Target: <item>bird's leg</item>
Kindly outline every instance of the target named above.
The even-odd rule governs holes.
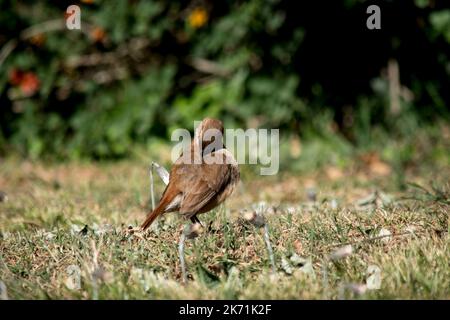
[[[182,282],[185,283],[187,282],[187,278],[185,258],[184,253],[185,243],[186,239],[193,239],[197,237],[203,230],[200,220],[195,216],[190,218],[193,224],[186,224],[180,236],[178,246],[178,250],[181,269],[182,277]]]
[[[190,218],[190,219],[193,224],[197,224],[196,223],[200,224],[202,228],[204,228],[203,224],[201,222],[196,215]]]

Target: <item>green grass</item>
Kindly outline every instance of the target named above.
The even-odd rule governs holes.
[[[122,232],[129,225],[135,226],[142,222],[148,209],[149,195],[147,168],[142,161],[127,161],[115,163],[81,163],[51,164],[25,162],[10,158],[0,163],[0,190],[7,193],[8,200],[0,203],[0,279],[6,286],[9,298],[14,299],[234,299],[321,299],[325,298],[388,299],[450,299],[449,192],[450,169],[445,165],[431,169],[406,171],[404,179],[424,187],[411,186],[405,190],[399,189],[393,174],[376,175],[362,168],[349,166],[339,174],[326,175],[326,169],[294,175],[286,173],[273,177],[258,177],[249,172],[243,172],[243,182],[227,204],[200,218],[208,230],[186,244],[186,255],[189,283],[182,286],[177,251],[177,242],[184,223],[176,214],[169,214],[154,228],[141,237]],[[264,200],[277,271],[272,274],[262,230],[244,222],[239,212]],[[381,288],[360,293],[341,289],[347,284],[365,284],[368,277],[367,270],[371,264],[381,268]],[[347,244],[352,244],[353,254],[336,261],[329,260],[330,253]],[[305,267],[295,266],[290,259],[294,254],[309,260],[313,271],[305,272]],[[70,268],[80,269],[80,288],[69,288]],[[376,191],[385,192],[390,198],[375,197],[362,206],[361,200]],[[309,187],[317,190],[317,198],[314,203],[306,198]],[[391,237],[377,238],[382,229],[389,230]],[[158,180],[156,191],[159,196],[164,186]],[[87,224],[87,232],[79,232]]]

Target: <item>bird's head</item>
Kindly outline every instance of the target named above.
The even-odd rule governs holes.
[[[212,144],[213,150],[218,150],[223,148],[223,139],[224,129],[223,124],[220,120],[211,118],[204,118],[198,126],[195,131],[195,136],[194,138],[196,142],[201,148],[203,151],[208,146]]]

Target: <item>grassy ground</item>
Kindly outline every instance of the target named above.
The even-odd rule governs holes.
[[[295,175],[285,173],[272,177],[258,177],[246,171],[242,177],[243,182],[227,205],[200,217],[207,230],[186,245],[186,259],[190,282],[184,286],[180,282],[180,267],[177,254],[177,242],[183,223],[175,214],[169,214],[153,229],[141,236],[122,232],[129,225],[137,226],[143,219],[149,207],[149,185],[146,164],[142,161],[97,164],[89,163],[46,164],[21,161],[11,158],[0,163],[0,189],[8,196],[0,204],[0,277],[9,298],[18,299],[36,298],[65,299],[141,299],[163,298],[240,299],[405,298],[450,298],[450,267],[449,222],[450,168],[446,166],[412,170],[405,173],[404,180],[425,186],[426,191],[416,187],[398,188],[393,169],[378,160],[367,166],[328,167],[307,174]],[[261,206],[268,224],[276,271],[272,274],[269,257],[264,240],[264,230],[248,223],[239,212],[246,207],[249,212],[253,206]],[[156,191],[159,196],[163,184],[158,180]],[[377,287],[378,276],[382,284]]]

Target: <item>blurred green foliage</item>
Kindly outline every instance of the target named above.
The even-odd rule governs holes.
[[[348,150],[348,144],[367,148],[375,137],[386,138],[383,134],[408,136],[425,123],[431,123],[440,117],[448,120],[448,104],[450,100],[450,11],[445,1],[429,0],[403,1],[379,1],[382,14],[382,30],[366,30],[367,2],[355,0],[318,2],[303,4],[275,0],[223,1],[180,1],[132,0],[104,1],[96,0],[47,2],[3,0],[0,4],[0,148],[1,152],[18,151],[25,156],[36,157],[48,154],[64,158],[113,158],[127,156],[136,144],[147,145],[157,138],[167,138],[173,128],[181,126],[192,129],[193,121],[208,116],[221,118],[230,126],[257,126],[282,128],[282,133],[321,138],[332,146]],[[399,112],[392,112],[391,78],[386,70],[389,59],[397,60],[400,70]],[[67,7],[72,4],[80,5],[82,30],[66,30],[64,17]]]

